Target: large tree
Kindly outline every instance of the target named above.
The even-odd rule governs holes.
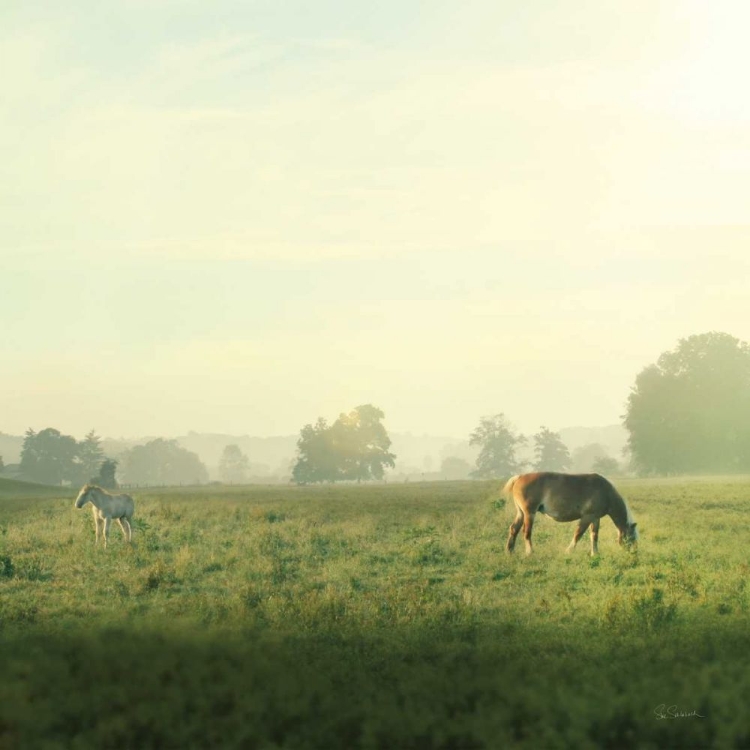
[[[471,475],[480,478],[500,478],[517,473],[522,470],[523,464],[516,456],[517,449],[526,442],[526,438],[522,435],[515,432],[506,419],[503,413],[481,418],[480,423],[470,435],[470,445],[480,447],[480,452],[476,462],[476,468]]]
[[[565,472],[570,468],[571,460],[568,448],[561,439],[560,434],[552,431],[543,426],[533,437],[535,448],[535,459],[534,470],[539,471]]]
[[[79,445],[72,436],[65,435],[53,428],[47,428],[37,433],[31,429],[26,432],[21,454],[20,467],[21,476],[28,480],[51,485],[58,485],[64,482],[76,483],[80,477],[80,465],[78,459]]]
[[[176,440],[167,440],[159,438],[142,445],[134,446],[121,457],[121,465],[123,482],[129,484],[161,485],[202,484],[208,480],[208,472],[196,453],[192,452],[181,447]]]
[[[629,396],[624,423],[629,432],[629,448],[635,468],[644,473],[740,472],[750,470],[750,346],[726,333],[712,332],[681,339],[674,350],[663,353],[655,363],[645,368],[639,373]]]
[[[395,455],[389,452],[391,442],[382,423],[385,414],[377,407],[367,404],[359,406],[347,414],[342,413],[333,425],[329,426],[325,419],[319,418],[315,425],[309,424],[302,428],[298,442],[298,457],[292,472],[293,479],[300,484],[325,481],[382,479],[386,467],[393,468]]]

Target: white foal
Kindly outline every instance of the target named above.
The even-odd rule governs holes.
[[[110,525],[113,519],[117,520],[127,541],[132,542],[132,528],[130,522],[134,512],[134,502],[131,496],[125,494],[113,495],[96,485],[86,484],[81,490],[75,502],[75,507],[79,509],[84,507],[89,501],[92,505],[96,529],[95,543],[98,543],[103,528],[104,547],[106,548],[108,541]]]

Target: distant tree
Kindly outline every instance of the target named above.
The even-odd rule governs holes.
[[[535,448],[535,459],[534,470],[539,471],[565,472],[571,467],[571,458],[568,449],[561,439],[559,433],[553,432],[543,425],[533,437]]]
[[[338,460],[334,450],[327,421],[322,417],[317,420],[316,425],[308,424],[302,428],[297,445],[297,460],[292,469],[292,479],[298,484],[305,484],[326,481],[335,481],[338,473]]]
[[[84,440],[78,443],[78,451],[77,462],[79,469],[78,483],[84,483],[93,479],[97,476],[100,467],[105,457],[101,445],[101,438],[97,436],[93,429],[85,436]]]
[[[645,368],[639,373],[629,396],[624,423],[629,432],[628,443],[634,465],[642,473],[684,473],[750,470],[750,346],[727,333],[712,332],[681,339],[674,350],[663,353],[655,363]]]
[[[128,484],[165,485],[192,484],[201,484],[208,481],[208,472],[196,453],[183,449],[176,441],[159,438],[142,445],[135,446],[122,455],[122,471],[123,481]]]
[[[599,459],[603,457],[608,457],[608,451],[601,443],[589,443],[573,450],[571,458],[572,470],[577,473],[587,473],[593,471],[594,464]]]
[[[502,413],[489,417],[483,417],[478,426],[470,435],[470,445],[480,447],[480,452],[476,462],[476,468],[471,475],[480,478],[500,478],[517,473],[522,470],[523,464],[516,458],[516,449],[527,441],[523,435],[515,433]]]
[[[2,473],[5,467],[4,466],[3,458],[0,454],[0,473]]]
[[[54,428],[47,428],[37,433],[31,429],[26,432],[22,449],[19,469],[21,474],[25,479],[45,484],[58,485],[64,482],[76,483],[81,473],[78,461],[78,444],[73,437],[62,434]]]
[[[393,468],[395,464],[395,455],[389,452],[391,441],[382,423],[384,412],[371,404],[358,406],[348,414],[342,413],[331,429],[333,445],[339,457],[339,468],[342,479],[354,480],[383,479],[385,467]]]
[[[462,458],[454,456],[448,456],[442,460],[440,472],[446,479],[452,479],[456,480],[469,478],[471,472],[471,466],[469,462]]]
[[[619,462],[614,458],[607,456],[601,456],[595,460],[592,468],[595,472],[605,476],[611,476],[619,474],[621,470]]]
[[[219,471],[222,481],[239,484],[246,482],[249,468],[249,459],[241,450],[239,446],[235,444],[225,445],[219,464]]]
[[[381,421],[384,417],[384,412],[368,403],[358,407],[348,414],[341,414],[334,424],[329,426],[324,418],[319,418],[315,425],[309,424],[302,428],[297,445],[297,459],[292,471],[292,480],[301,484],[325,481],[383,479],[385,467],[394,467],[395,456],[388,451],[391,442]]]
[[[116,489],[118,485],[116,479],[116,471],[118,463],[115,459],[105,459],[101,464],[97,475],[93,478],[93,482],[98,485],[107,489]]]

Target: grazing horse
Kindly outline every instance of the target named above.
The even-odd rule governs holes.
[[[502,492],[507,496],[512,496],[516,507],[516,516],[510,527],[506,548],[507,553],[513,552],[517,535],[523,524],[527,556],[532,551],[531,536],[535,515],[538,510],[559,522],[579,521],[572,540],[566,551],[572,552],[588,526],[591,531],[591,556],[598,554],[598,533],[601,516],[609,515],[618,530],[618,543],[633,544],[638,538],[636,526],[626,502],[608,480],[597,474],[570,474],[543,472],[513,476],[506,484]]]
[[[96,485],[86,484],[81,490],[75,502],[75,507],[79,509],[84,507],[89,501],[92,505],[96,529],[95,544],[99,541],[101,531],[103,526],[104,547],[107,547],[110,524],[113,519],[117,520],[127,541],[132,542],[132,530],[130,522],[134,512],[134,502],[131,496],[125,494],[113,495]]]

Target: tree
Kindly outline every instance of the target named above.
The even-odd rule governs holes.
[[[674,350],[663,353],[654,364],[648,366],[639,373],[629,396],[624,423],[629,432],[628,444],[635,467],[642,473],[657,473],[734,472],[750,470],[750,346],[726,333],[711,332],[681,339]]]
[[[4,469],[4,465],[3,458],[0,454],[0,473],[2,473]]]
[[[25,479],[45,484],[58,485],[64,482],[78,482],[80,471],[78,461],[78,444],[73,437],[62,434],[54,428],[47,428],[37,433],[31,429],[26,432],[21,454],[20,473]]]
[[[489,417],[483,417],[475,430],[471,433],[469,443],[481,449],[476,461],[476,468],[471,475],[480,478],[500,478],[517,473],[522,470],[523,465],[516,457],[516,449],[527,441],[523,435],[515,433],[502,413]]]
[[[247,481],[247,477],[249,466],[249,461],[247,456],[243,453],[238,445],[235,444],[225,445],[219,464],[219,470],[222,481],[233,483],[241,484]]]
[[[621,467],[617,460],[609,456],[601,456],[594,461],[593,468],[595,472],[605,476],[612,476],[620,473]]]
[[[338,454],[340,462],[339,469],[342,479],[361,481],[371,479],[383,479],[385,467],[394,468],[396,456],[388,451],[391,441],[381,421],[385,416],[383,411],[370,404],[358,406],[348,414],[342,413],[331,429],[333,448]]]
[[[553,432],[543,425],[533,437],[535,448],[535,461],[534,470],[539,471],[565,472],[570,468],[571,460],[567,446],[562,442],[559,433]]]
[[[105,457],[101,445],[101,439],[96,435],[93,429],[85,436],[84,440],[78,443],[78,452],[77,461],[79,468],[79,472],[78,483],[82,484],[95,478]]]
[[[338,473],[338,458],[334,450],[330,430],[326,420],[320,417],[314,426],[310,424],[305,425],[300,432],[300,437],[297,443],[297,460],[292,470],[292,479],[298,484],[304,484],[325,481],[335,481]]]
[[[118,486],[116,479],[116,472],[118,461],[111,459],[105,459],[100,465],[98,474],[93,479],[93,483],[98,485],[107,489],[116,489]]]
[[[122,455],[122,467],[123,481],[128,484],[162,485],[201,484],[208,480],[208,473],[198,455],[179,446],[176,440],[167,440],[159,438],[142,445],[135,446]]]
[[[314,426],[309,424],[302,428],[297,445],[298,449],[297,461],[292,471],[292,478],[299,484],[325,481],[382,479],[385,467],[394,467],[395,456],[388,451],[391,442],[381,421],[385,414],[376,407],[368,404],[359,406],[347,414],[342,413],[333,425],[329,426],[324,418],[319,418]]]

